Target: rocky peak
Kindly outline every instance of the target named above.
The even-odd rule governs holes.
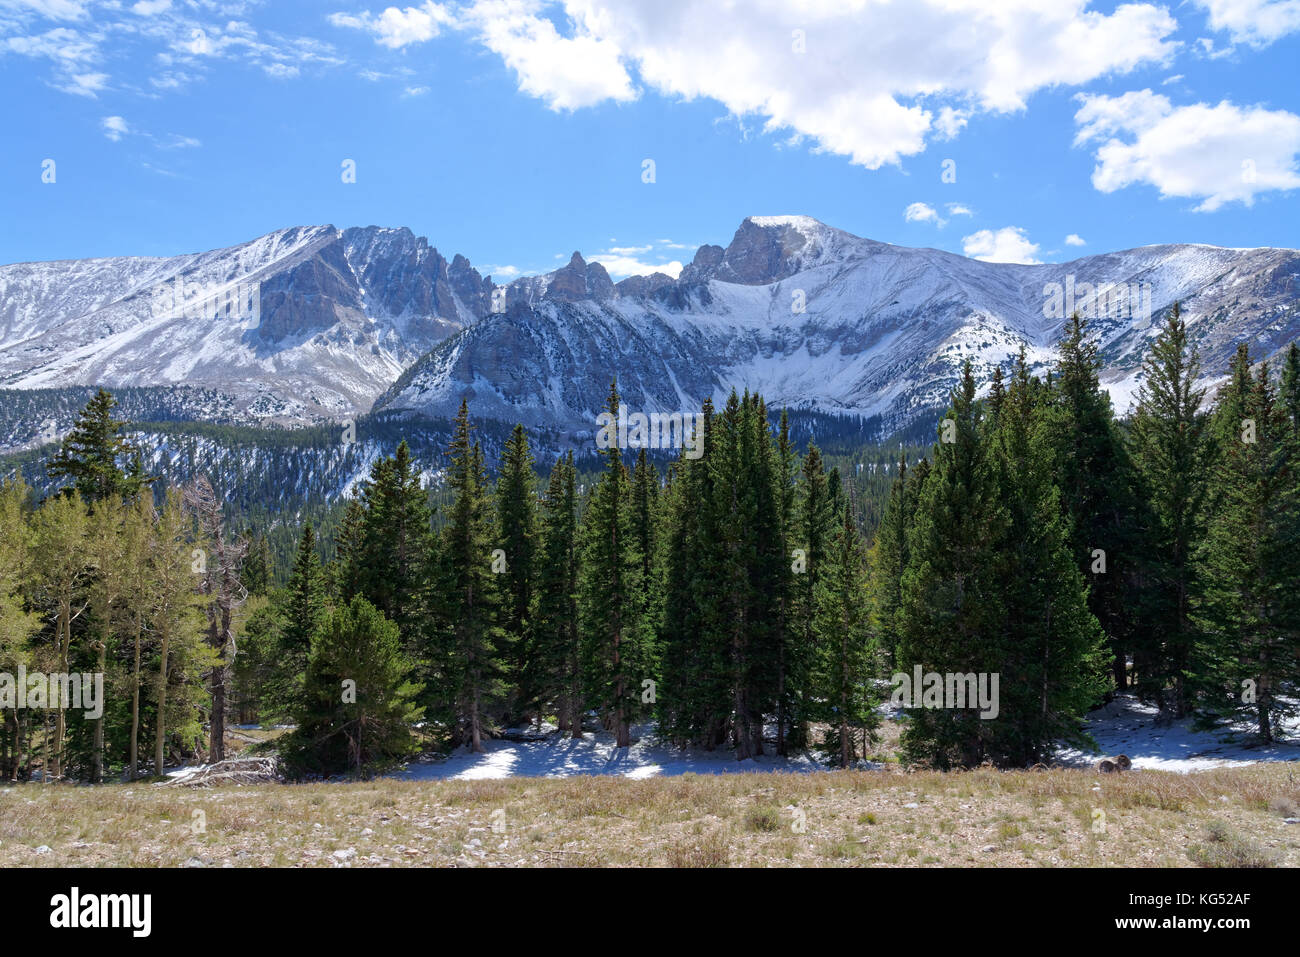
[[[727,282],[748,285],[761,285],[784,279],[820,261],[828,251],[830,235],[834,231],[812,218],[803,216],[780,216],[776,217],[748,217],[743,221],[726,248],[710,244],[700,247],[692,263],[683,270],[682,279],[686,282],[699,282],[714,278]]]
[[[607,299],[614,295],[614,286],[603,266],[598,263],[587,263],[576,250],[567,265],[551,274],[544,298],[556,301],[570,302],[592,299]]]

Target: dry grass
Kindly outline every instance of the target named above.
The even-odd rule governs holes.
[[[1089,866],[1300,865],[1300,826],[1282,820],[1300,799],[1300,776],[1292,766],[1262,764],[1186,775],[1147,771],[1112,776],[1068,768],[1045,771],[755,773],[628,780],[615,777],[429,782],[396,781],[231,787],[200,791],[143,784],[90,787],[26,785],[0,788],[0,866],[550,866]]]

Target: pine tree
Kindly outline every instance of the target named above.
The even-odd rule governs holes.
[[[357,579],[358,592],[399,627],[406,655],[414,658],[423,651],[433,556],[432,518],[419,470],[413,461],[407,443],[402,440],[393,456],[377,461],[362,494],[365,510],[361,525],[359,559],[350,554],[349,570]]]
[[[1105,635],[1087,603],[1087,586],[1068,540],[1068,519],[1061,509],[1059,490],[1053,481],[1054,445],[1048,437],[1051,395],[1029,376],[1023,348],[1005,398],[996,431],[998,487],[1008,521],[999,564],[1004,576],[1003,606],[1007,617],[998,634],[980,636],[1001,650],[998,718],[984,722],[992,726],[988,752],[996,763],[1026,766],[1044,760],[1059,740],[1090,744],[1081,732],[1082,717],[1111,686],[1104,669]]]
[[[907,462],[905,456],[899,458],[897,475],[891,485],[888,499],[876,536],[872,560],[872,605],[874,629],[881,651],[891,663],[895,660],[903,574],[908,564],[907,531],[915,504],[914,497],[909,502]]]
[[[682,747],[694,743],[710,751],[721,744],[727,732],[731,710],[728,652],[714,599],[717,589],[699,584],[711,581],[722,555],[720,538],[715,534],[713,458],[718,446],[713,405],[708,398],[704,403],[700,458],[690,459],[683,454],[673,466],[663,511],[663,542],[662,577],[664,593],[658,636],[661,680],[655,708],[660,736]]]
[[[870,633],[864,558],[859,534],[847,502],[828,547],[815,594],[814,628],[817,639],[813,684],[820,717],[828,727],[821,747],[825,755],[841,768],[849,768],[859,756],[857,738],[861,734],[863,757],[878,721],[875,708],[878,702],[874,689],[876,649]]]
[[[503,637],[502,654],[506,660],[516,688],[512,717],[541,720],[541,662],[537,654],[533,629],[537,539],[536,479],[533,457],[523,425],[517,424],[503,449],[501,466],[495,491],[498,535],[497,545],[504,553],[504,571],[498,573],[498,584],[502,594],[501,608]]]
[[[362,595],[363,579],[365,568],[365,508],[357,497],[349,496],[335,539],[335,559],[328,568],[329,590],[345,603]]]
[[[542,506],[538,571],[536,584],[537,602],[535,634],[539,676],[538,701],[555,703],[560,731],[568,731],[573,739],[582,738],[583,705],[578,626],[578,556],[576,472],[571,450],[564,458],[558,459],[552,470]]]
[[[116,401],[110,393],[101,388],[86,406],[71,431],[63,440],[59,451],[49,464],[48,471],[51,478],[71,478],[75,489],[86,503],[91,504],[109,498],[134,498],[151,479],[143,475],[137,449],[120,434],[125,423],[111,417]]]
[[[999,551],[1007,536],[1008,518],[999,493],[994,456],[975,396],[975,385],[969,361],[940,430],[941,441],[934,447],[934,462],[919,495],[916,518],[908,541],[909,562],[903,578],[896,669],[910,677],[918,665],[923,673],[992,675],[1003,670],[1005,646],[1000,632],[1007,616],[1003,597],[1007,584]],[[903,749],[909,760],[942,768],[978,766],[993,750],[993,728],[971,707],[960,709],[912,708],[903,737]]]
[[[269,593],[271,585],[271,555],[268,541],[265,535],[258,533],[249,536],[250,545],[248,555],[244,563],[243,574],[243,582],[250,595],[265,595]]]
[[[381,766],[408,755],[413,749],[412,725],[422,717],[424,710],[415,703],[421,690],[411,679],[413,665],[403,654],[399,628],[363,598],[354,598],[350,603],[333,610],[313,637],[303,696],[296,710],[297,726],[288,745],[291,761],[304,769],[331,772],[347,769],[358,776],[373,766]]]
[[[1248,346],[1241,344],[1234,359],[1228,384],[1219,393],[1210,426],[1214,457],[1209,494],[1209,521],[1202,555],[1206,582],[1201,603],[1201,639],[1192,670],[1212,712],[1222,719],[1254,719],[1261,741],[1272,742],[1283,718],[1296,712],[1294,702],[1281,691],[1300,680],[1300,602],[1295,587],[1300,578],[1300,489],[1295,478],[1300,464],[1286,406],[1275,396],[1265,363],[1252,378]]]
[[[1201,585],[1196,572],[1194,548],[1203,535],[1207,444],[1205,416],[1200,410],[1205,390],[1194,387],[1201,369],[1196,349],[1190,345],[1177,302],[1145,361],[1137,408],[1131,427],[1132,454],[1141,488],[1150,508],[1149,525],[1143,529],[1144,592],[1142,596],[1143,640],[1135,649],[1140,692],[1156,700],[1164,716],[1185,717],[1191,705],[1190,676],[1192,654],[1197,638],[1191,612]]]
[[[481,446],[472,440],[467,403],[462,399],[449,452],[451,460],[446,485],[454,497],[439,554],[442,637],[439,666],[435,674],[443,714],[454,724],[453,743],[465,743],[475,753],[483,751],[483,738],[506,691],[499,651],[502,638],[497,610],[500,599],[491,569],[492,554],[497,540]]]
[[[310,521],[304,523],[291,576],[282,598],[284,611],[279,615],[274,666],[270,677],[267,698],[272,714],[288,714],[302,695],[312,638],[322,627],[329,613],[327,592],[312,525]]]
[[[1089,606],[1109,637],[1114,681],[1121,690],[1127,686],[1127,659],[1134,626],[1127,611],[1133,602],[1132,588],[1137,572],[1134,561],[1141,544],[1131,530],[1140,522],[1133,492],[1132,467],[1107,394],[1098,381],[1101,364],[1095,341],[1087,333],[1087,323],[1076,314],[1069,320],[1061,343],[1051,409],[1047,416],[1047,432],[1056,456],[1050,468],[1060,490],[1070,548],[1078,568],[1089,570]]]
[[[1300,437],[1300,345],[1292,341],[1289,347],[1284,361],[1279,399],[1287,417],[1294,436]]]
[[[579,592],[580,626],[588,694],[603,712],[619,748],[630,746],[630,723],[640,714],[642,681],[653,680],[650,637],[645,631],[641,605],[641,557],[636,549],[629,478],[616,441],[601,451],[606,466],[592,493],[581,531],[582,550]],[[616,384],[612,383],[606,408],[613,420],[617,421],[619,402]]]
[[[829,551],[836,516],[829,479],[825,472],[820,449],[811,441],[802,465],[802,479],[798,504],[795,546],[804,553],[795,560],[793,637],[790,643],[786,672],[790,717],[789,746],[795,750],[807,744],[808,722],[812,719],[814,708],[811,685],[817,643],[816,624],[817,595]]]
[[[790,433],[788,410],[782,409],[774,464],[775,498],[779,528],[778,535],[780,574],[773,625],[778,646],[776,652],[776,716],[777,754],[787,756],[790,716],[795,711],[793,694],[797,689],[791,678],[791,662],[797,660],[793,645],[797,637],[795,633],[795,601],[793,540],[796,532],[795,521],[797,494],[798,457]]]

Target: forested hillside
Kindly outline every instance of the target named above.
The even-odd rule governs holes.
[[[1045,379],[1033,375],[1024,356],[982,389],[969,362],[924,455],[898,448],[821,449],[813,431],[748,392],[703,409],[702,455],[667,458],[608,442],[537,462],[540,443],[523,428],[484,436],[464,401],[437,454],[400,440],[389,454],[322,435],[266,450],[255,496],[247,472],[214,472],[196,452],[184,484],[160,480],[157,429],[127,429],[107,391],[94,395],[45,467],[44,492],[13,474],[0,486],[0,673],[102,675],[101,713],[0,683],[0,777],[9,780],[155,775],[176,762],[220,760],[226,723],[292,723],[279,750],[296,773],[370,773],[421,751],[476,750],[505,729],[533,723],[578,738],[593,715],[622,747],[645,721],[667,745],[730,750],[737,759],[812,751],[830,766],[850,767],[870,754],[879,708],[894,674],[997,675],[997,712],[908,701],[902,747],[910,764],[939,768],[1048,764],[1060,743],[1086,744],[1082,718],[1116,689],[1130,689],[1169,716],[1251,723],[1265,742],[1277,733],[1300,680],[1300,357],[1294,344],[1277,370],[1238,350],[1230,378],[1210,403],[1198,388],[1198,359],[1176,307],[1147,356],[1135,416],[1118,422],[1100,382],[1096,345],[1076,316]],[[364,473],[332,503],[289,473],[321,464]],[[622,401],[613,382],[604,405],[616,417]],[[286,509],[267,507],[281,487]]]

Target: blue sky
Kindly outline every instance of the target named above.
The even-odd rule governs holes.
[[[606,263],[615,278],[685,262],[701,242],[726,243],[744,215],[807,214],[862,236],[1004,261],[1047,261],[1159,242],[1300,246],[1300,0],[1187,0],[1178,4],[960,0],[760,0],[725,4],[696,0],[473,0],[385,5],[358,0],[0,0],[0,95],[6,105],[0,163],[0,262],[120,255],[167,255],[231,245],[291,224],[404,225],[500,279],[552,269],[576,250]],[[356,163],[356,182],[342,182],[347,160]]]

